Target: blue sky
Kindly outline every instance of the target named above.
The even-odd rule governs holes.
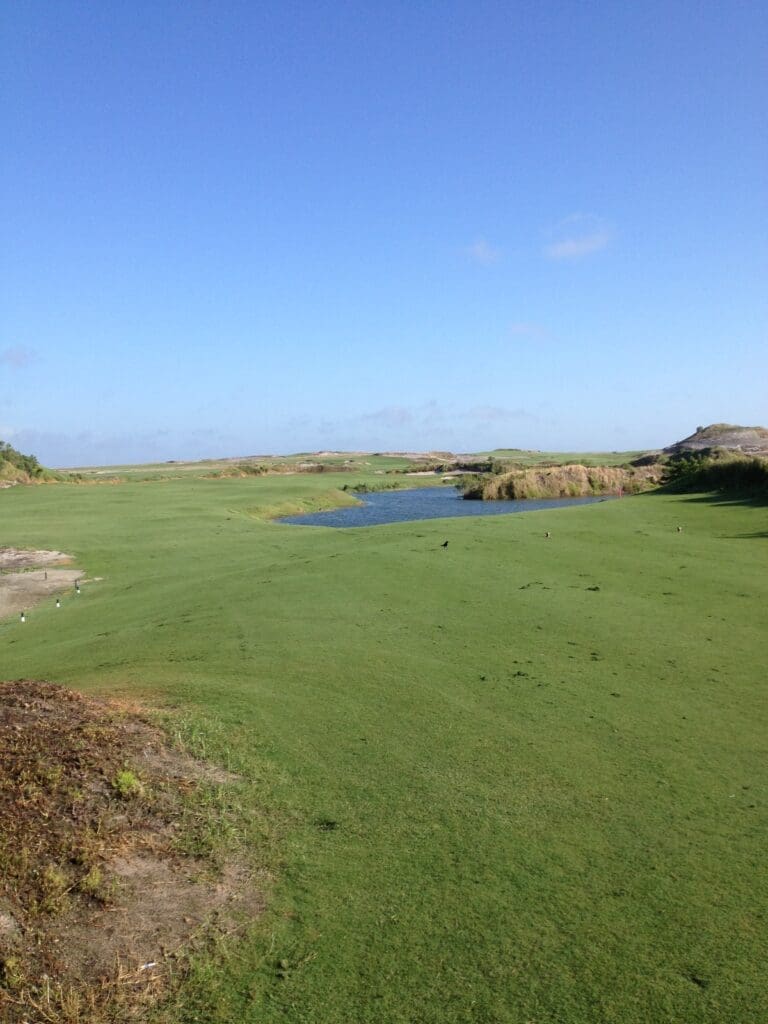
[[[768,10],[761,2],[356,2],[18,2],[2,9],[0,209],[0,436],[52,466],[341,448],[475,450],[498,446],[614,450],[662,446],[713,420],[768,424],[768,132]]]

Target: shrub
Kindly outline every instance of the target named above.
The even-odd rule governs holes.
[[[144,788],[141,782],[138,778],[132,771],[126,769],[117,773],[112,783],[112,787],[121,798],[126,800],[141,796],[144,792]]]
[[[23,454],[11,446],[8,442],[0,441],[0,470],[5,466],[11,467],[30,478],[34,479],[42,476],[45,472],[35,456]]]
[[[714,448],[682,453],[667,463],[664,480],[673,491],[716,491],[725,493],[768,494],[768,459],[758,456],[747,456],[723,449]]]

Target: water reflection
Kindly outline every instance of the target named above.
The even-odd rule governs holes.
[[[449,517],[494,515],[555,509],[598,502],[607,499],[592,497],[490,501],[465,501],[454,487],[429,487],[409,490],[375,492],[356,495],[365,503],[361,506],[350,507],[317,513],[287,517],[278,521],[283,523],[333,527],[365,527],[397,522]]]

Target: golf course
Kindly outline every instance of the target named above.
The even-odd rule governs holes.
[[[194,951],[184,972],[145,1018],[168,1024],[453,1024],[760,1024],[768,1019],[764,956],[768,943],[767,817],[768,511],[765,501],[660,491],[568,509],[341,529],[280,524],[275,517],[354,504],[351,484],[377,485],[381,476],[329,472],[207,479],[181,473],[166,478],[19,486],[0,491],[0,546],[65,552],[82,574],[82,589],[0,621],[0,679],[41,681],[143,707],[185,751],[230,773],[194,806],[200,855],[234,855],[248,864],[263,905],[234,931]]]

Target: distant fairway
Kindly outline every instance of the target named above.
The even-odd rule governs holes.
[[[362,530],[300,528],[269,523],[262,515],[330,507],[352,474],[318,475],[75,486],[20,487],[0,493],[0,545],[66,550],[89,577],[104,577],[56,612],[51,602],[30,611],[29,622],[0,621],[0,678],[36,678],[180,707],[195,748],[244,774],[234,796],[250,847],[273,876],[269,908],[246,942],[203,958],[163,1021],[342,1024],[763,1024],[768,1018],[768,873],[765,868],[768,761],[768,508],[660,493],[555,512],[407,523]]]

